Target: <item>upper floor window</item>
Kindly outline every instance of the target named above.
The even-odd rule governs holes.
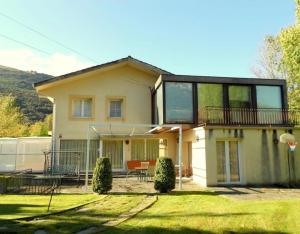
[[[260,86],[256,86],[257,100],[257,107],[260,108],[274,108],[281,109],[282,107],[282,103],[281,90],[280,86],[268,86],[258,85]]]
[[[71,117],[74,118],[92,118],[93,116],[93,97],[83,97],[77,96],[79,97],[71,97]]]
[[[166,82],[165,85],[165,101],[166,105],[165,109],[166,115],[166,122],[169,123],[192,123],[193,121],[193,92],[192,83],[170,82]]]
[[[202,109],[208,107],[223,107],[223,88],[222,84],[213,84],[203,83],[199,83],[197,84],[198,94],[198,109]]]
[[[107,97],[106,102],[107,115],[106,113],[107,118],[114,119],[123,119],[125,116],[125,98],[123,97]]]
[[[229,107],[236,108],[250,108],[252,107],[251,96],[251,88],[250,86],[240,85],[230,85],[228,90],[229,96]]]
[[[111,100],[110,102],[110,106],[109,117],[112,118],[121,118],[122,116],[122,100]]]

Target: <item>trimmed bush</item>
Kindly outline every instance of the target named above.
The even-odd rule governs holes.
[[[166,193],[174,189],[176,180],[175,169],[171,158],[162,157],[157,159],[154,180],[154,188],[161,193]]]
[[[93,191],[99,194],[107,193],[108,191],[112,189],[112,169],[111,164],[109,160],[109,158],[103,157],[99,158],[98,157],[96,164],[93,174],[93,179],[92,183]]]

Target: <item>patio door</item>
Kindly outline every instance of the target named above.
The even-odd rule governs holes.
[[[109,158],[112,166],[113,171],[114,170],[123,170],[124,168],[123,149],[123,140],[103,140],[102,147],[102,155]]]
[[[216,143],[217,159],[217,180],[219,184],[229,184],[240,183],[240,162],[239,149],[239,145],[238,141],[217,141]]]

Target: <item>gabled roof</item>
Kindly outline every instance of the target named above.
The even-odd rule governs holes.
[[[70,78],[79,75],[100,69],[105,68],[107,68],[111,66],[120,64],[125,63],[131,63],[141,67],[143,67],[143,69],[147,70],[150,72],[157,73],[157,75],[164,74],[173,74],[169,72],[147,63],[134,58],[130,56],[121,59],[106,63],[94,66],[66,74],[42,81],[34,83],[33,86],[35,88],[43,85],[52,83]]]

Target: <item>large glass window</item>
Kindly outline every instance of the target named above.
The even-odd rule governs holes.
[[[222,84],[204,84],[200,83],[197,85],[198,93],[198,108],[201,109],[207,107],[223,107],[223,89]]]
[[[233,85],[229,86],[229,106],[232,108],[249,108],[252,106],[251,99],[251,87],[249,86],[244,86]]]
[[[192,123],[193,121],[193,93],[192,84],[190,83],[168,82],[166,82],[165,86],[166,110],[166,122],[169,123]]]
[[[263,124],[279,124],[283,122],[281,108],[282,108],[281,89],[279,86],[256,86],[257,104],[258,112],[257,110],[257,115],[258,123]]]
[[[162,147],[166,147],[166,142],[164,145],[164,139],[132,139],[131,142],[131,160],[155,160],[160,156],[161,150],[161,149],[165,149]],[[163,154],[162,154],[161,156],[167,156]]]
[[[282,108],[281,92],[281,88],[278,86],[256,86],[257,100],[257,107],[260,108]]]

